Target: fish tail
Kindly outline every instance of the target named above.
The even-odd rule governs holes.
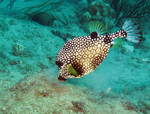
[[[142,31],[138,24],[132,19],[129,19],[125,21],[123,25],[122,30],[124,30],[126,33],[127,34],[126,39],[130,41],[131,42],[135,43],[139,43],[143,40],[143,36]]]

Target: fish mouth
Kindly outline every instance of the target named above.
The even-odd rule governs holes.
[[[61,76],[59,76],[58,79],[59,81],[66,82],[67,79],[66,79]]]

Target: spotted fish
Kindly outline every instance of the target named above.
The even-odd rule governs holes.
[[[92,32],[90,36],[85,36],[74,38],[65,43],[58,54],[57,54],[55,63],[58,65],[60,72],[59,70],[59,75],[58,80],[61,81],[65,82],[67,79],[72,78],[78,78],[82,77],[87,74],[95,70],[103,61],[105,59],[110,48],[113,43],[113,40],[117,38],[125,38],[130,41],[136,43],[138,43],[142,41],[142,32],[138,25],[136,24],[134,20],[130,19],[129,19],[125,21],[121,30],[111,34],[101,35],[97,34],[102,31],[105,32],[104,29],[101,29],[102,27],[101,28]],[[97,32],[98,30],[100,31],[98,32]]]

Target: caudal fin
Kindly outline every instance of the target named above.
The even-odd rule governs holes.
[[[129,19],[125,21],[122,28],[123,29],[126,31],[127,35],[126,39],[134,43],[139,43],[143,40],[143,36],[142,31],[138,24],[132,19]]]

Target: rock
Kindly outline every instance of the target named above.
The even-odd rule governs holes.
[[[115,26],[114,22],[116,18],[116,13],[114,9],[112,9],[108,3],[103,2],[103,0],[95,0],[97,1],[93,1],[90,5],[89,4],[88,11],[84,13],[82,18],[84,19],[87,18],[87,21],[91,20],[91,19],[96,21],[100,21],[104,23],[105,24],[107,29],[109,29]]]
[[[25,47],[24,46],[19,44],[15,44],[14,46],[13,44],[12,50],[13,54],[17,56],[20,55],[22,55],[24,52]]]

